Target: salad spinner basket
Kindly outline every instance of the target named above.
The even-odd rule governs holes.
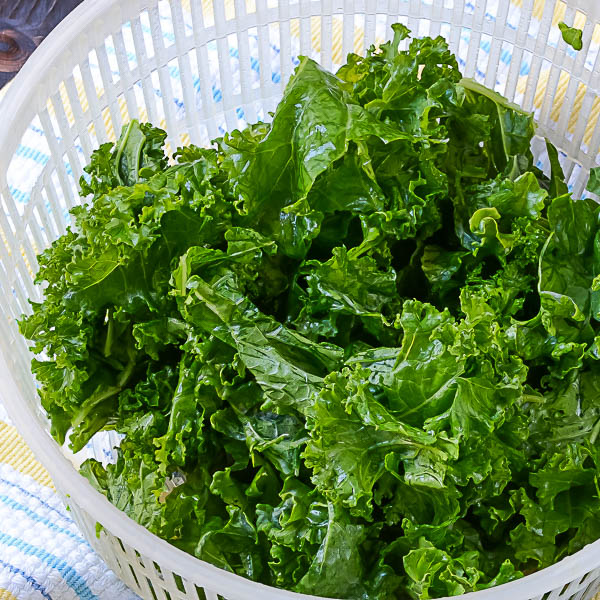
[[[48,471],[87,539],[122,580],[146,600],[285,600],[314,598],[253,583],[189,556],[134,523],[91,487],[74,466],[81,457],[70,456],[50,438],[48,422],[39,405],[30,366],[31,354],[17,327],[16,318],[30,311],[27,299],[39,299],[42,291],[33,284],[37,254],[64,232],[69,223],[69,209],[79,202],[77,183],[91,152],[101,143],[115,138],[124,122],[137,117],[167,129],[169,149],[188,143],[205,144],[225,131],[270,117],[301,53],[312,57],[334,71],[351,51],[360,52],[390,37],[392,23],[402,21],[417,35],[445,36],[457,55],[463,73],[495,89],[534,114],[538,125],[533,151],[539,167],[547,169],[543,138],[547,137],[559,148],[567,180],[575,196],[582,195],[590,168],[597,162],[600,142],[600,0],[86,0],[42,44],[9,89],[0,112],[0,397],[17,427]],[[591,600],[600,587],[600,540],[551,567],[500,587],[467,595],[474,600]],[[557,24],[561,21],[583,30],[583,49],[577,53],[563,41]],[[113,440],[109,437],[88,447],[87,454],[102,455]]]

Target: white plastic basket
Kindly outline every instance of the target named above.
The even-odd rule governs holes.
[[[583,192],[589,168],[597,162],[600,143],[600,1],[592,0],[286,0],[86,0],[47,38],[14,82],[0,108],[0,397],[21,433],[50,474],[88,540],[124,582],[145,599],[305,600],[313,598],[256,584],[195,559],[154,536],[121,513],[83,479],[48,433],[48,423],[38,404],[27,345],[18,332],[15,319],[28,310],[27,298],[38,299],[41,293],[33,284],[37,253],[66,230],[68,209],[78,202],[76,183],[94,146],[114,137],[127,118],[146,118],[168,129],[170,148],[188,142],[204,144],[220,132],[266,116],[274,108],[293,69],[293,56],[306,53],[331,70],[351,51],[359,51],[389,36],[391,23],[401,20],[419,35],[444,35],[460,58],[462,70],[535,113],[539,127],[533,150],[541,168],[547,167],[541,137],[548,136],[561,151],[566,176],[575,195]],[[467,595],[474,600],[590,600],[600,587],[600,540],[549,568],[500,587]],[[21,156],[31,135],[46,153],[25,191]],[[584,49],[576,54],[562,41],[556,24],[561,20],[583,28]],[[104,526],[100,536],[96,536],[96,522]]]

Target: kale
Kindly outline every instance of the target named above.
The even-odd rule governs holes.
[[[398,49],[409,30],[396,24],[393,40],[361,57],[351,54],[336,76],[303,57],[271,121],[226,134],[209,149],[182,147],[169,163],[162,149],[166,133],[132,120],[116,145],[104,145],[94,153],[80,187],[89,200],[73,210],[74,226],[39,257],[37,283],[45,285],[45,297],[19,325],[24,336],[33,341],[33,369],[55,438],[78,452],[99,430],[117,430],[123,437],[114,465],[85,461],[81,472],[121,510],[156,534],[197,557],[253,580],[301,592],[353,599],[433,598],[489,588],[553,563],[600,537],[598,478],[600,466],[600,261],[599,206],[591,200],[571,198],[555,149],[548,141],[551,177],[534,167],[530,144],[535,131],[532,117],[494,92],[463,78],[443,38],[413,39],[405,52]],[[598,193],[600,176],[594,171],[589,190]]]

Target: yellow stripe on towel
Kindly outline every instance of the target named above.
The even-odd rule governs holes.
[[[0,600],[18,600],[12,593],[5,589],[1,588],[0,589]]]
[[[40,484],[55,489],[50,477],[44,468],[35,458],[33,454],[22,439],[15,428],[0,421],[0,464],[5,464],[11,467],[17,471],[30,477]],[[4,598],[0,595],[0,600]]]

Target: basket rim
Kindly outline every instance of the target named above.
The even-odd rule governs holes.
[[[22,396],[4,352],[0,351],[0,398],[16,428],[38,459],[49,472],[58,491],[80,506],[114,535],[149,559],[202,587],[206,587],[217,594],[230,593],[240,600],[254,600],[259,597],[269,600],[331,600],[324,597],[303,594],[255,582],[215,566],[178,549],[140,525],[115,506],[88,482],[65,456],[56,442],[42,427],[39,420]],[[56,59],[59,54],[71,54],[70,46],[94,23],[107,17],[108,12],[116,9],[118,15],[138,13],[150,6],[153,0],[129,0],[124,4],[117,0],[84,0],[41,43],[14,79],[0,104],[0,148],[11,150],[3,153],[6,169],[0,170],[0,180],[4,179],[19,140],[15,133],[15,124],[29,123],[34,115],[33,103],[43,92],[42,82],[54,74]],[[527,593],[531,596],[539,596],[577,580],[581,580],[589,573],[600,568],[600,539],[548,567],[514,581],[484,590],[440,599],[505,600],[509,594]],[[567,0],[567,4],[573,4],[578,7],[582,0]],[[210,584],[196,582],[205,578]],[[311,4],[315,0],[299,0]]]

